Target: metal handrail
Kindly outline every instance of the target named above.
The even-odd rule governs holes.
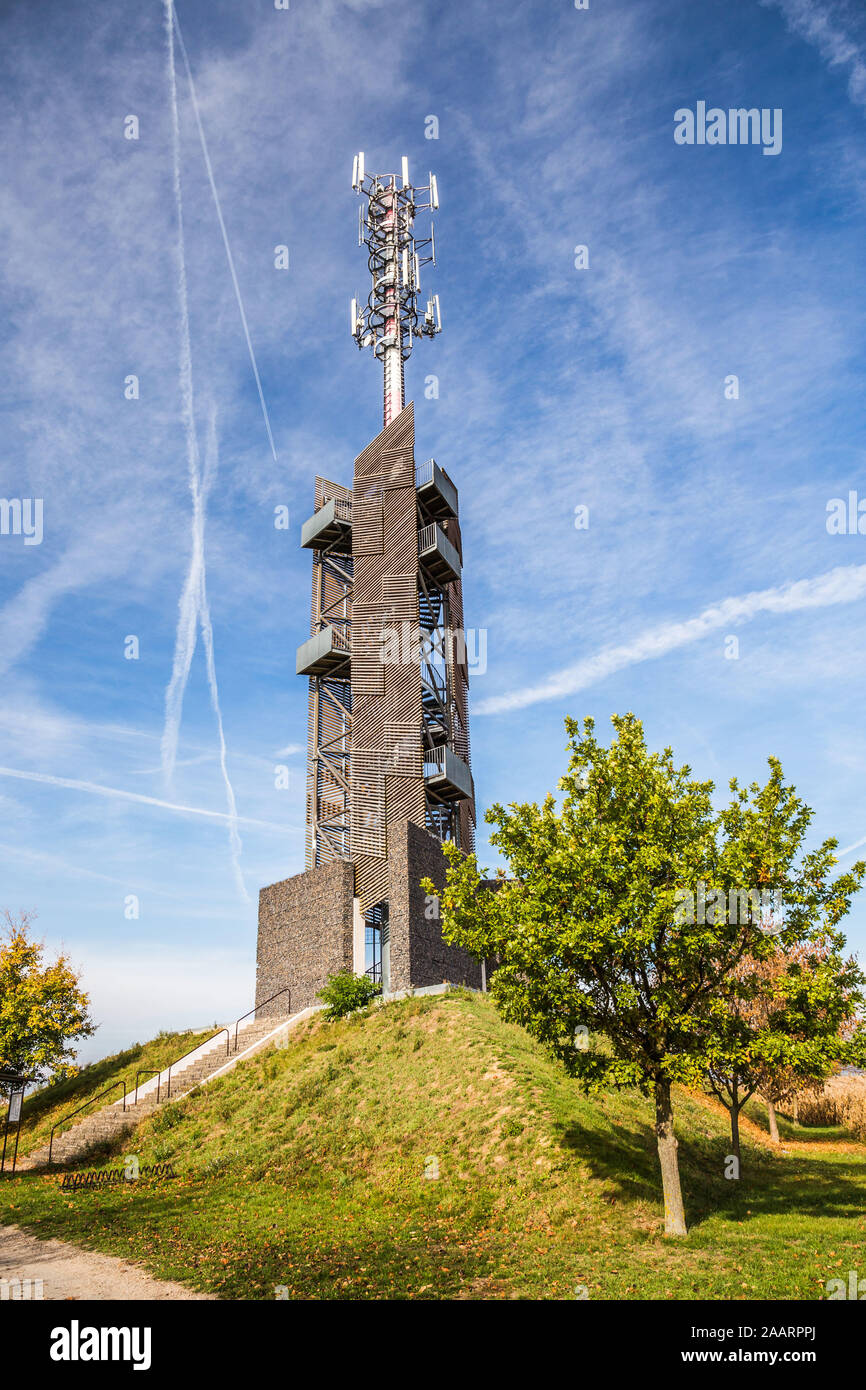
[[[456,486],[445,468],[438,464],[435,459],[431,458],[423,463],[415,466],[415,487],[419,488],[434,480],[436,469],[456,491]]]
[[[263,1001],[238,1019],[235,1026],[234,1051],[237,1051],[237,1044],[239,1023],[251,1015],[256,1013],[259,1008],[263,1008],[267,1004],[284,993],[289,993],[289,1011],[291,1012],[291,987],[284,987],[264,1001]]]
[[[428,660],[426,663],[426,670],[422,666],[422,686],[427,685],[439,699],[441,703],[445,704],[447,700],[447,685],[445,680],[440,678],[437,669],[432,666]]]
[[[418,488],[433,480],[434,474],[435,460],[431,458],[423,463],[415,466],[415,486]]]
[[[226,1055],[229,1056],[230,1044],[230,1035],[227,1027],[223,1027],[213,1034],[211,1038],[193,1048],[171,1063],[168,1068],[167,1079],[167,1099],[170,1099],[171,1089],[171,1072],[173,1067],[194,1053],[198,1051],[219,1036],[224,1032],[226,1033]]]
[[[156,1075],[158,1079],[157,1094],[157,1104],[159,1104],[161,1080],[162,1068],[154,1069],[144,1068],[137,1071],[135,1077],[135,1095],[134,1104],[137,1105],[138,1100],[139,1078],[142,1074],[151,1076]]]
[[[428,765],[432,765],[440,772],[444,771],[446,748],[441,747],[424,750],[424,758],[425,776],[428,775],[426,771]]]
[[[48,1167],[52,1165],[53,1145],[53,1138],[58,1128],[67,1120],[72,1118],[90,1104],[100,1099],[121,1085],[123,1089],[123,1111],[126,1112],[126,1102],[127,1092],[125,1082],[121,1078],[96,1096],[90,1098],[72,1112],[61,1118],[53,1128],[51,1132],[49,1146]]]

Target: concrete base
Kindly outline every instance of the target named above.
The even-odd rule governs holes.
[[[314,1006],[329,975],[340,970],[363,971],[363,920],[354,893],[354,869],[350,862],[336,861],[260,890],[257,966],[257,1016],[287,1013],[285,998],[266,1004],[268,997],[287,985],[291,988],[291,1013]],[[389,906],[388,977],[385,990],[390,994],[449,983],[481,989],[484,983],[481,963],[459,948],[446,945],[441,938],[438,898],[428,899],[419,882],[428,876],[440,890],[444,887],[447,865],[440,841],[425,829],[406,821],[388,826]]]

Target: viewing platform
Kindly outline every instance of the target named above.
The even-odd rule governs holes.
[[[415,468],[415,485],[419,500],[424,506],[429,515],[439,520],[458,516],[458,495],[457,490],[445,471],[432,458]]]
[[[469,766],[449,746],[435,749],[427,749],[424,753],[424,776],[427,786],[443,800],[452,801],[467,799],[474,799],[474,784]]]
[[[301,534],[301,547],[313,549],[325,549],[341,542],[341,548],[350,549],[352,532],[352,503],[342,499],[332,498],[321,507],[303,524]]]
[[[435,582],[440,585],[460,581],[462,569],[458,552],[437,522],[424,527],[419,531],[418,542],[419,562]]]
[[[298,675],[313,677],[335,676],[338,672],[342,678],[348,679],[351,650],[348,634],[330,625],[326,624],[319,632],[315,633],[297,648],[296,669]]]

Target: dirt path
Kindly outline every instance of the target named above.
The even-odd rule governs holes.
[[[74,1245],[53,1239],[41,1240],[16,1226],[0,1226],[0,1281],[30,1280],[30,1298],[37,1297],[38,1287],[31,1281],[42,1280],[41,1296],[45,1301],[98,1300],[202,1300],[213,1296],[194,1291],[177,1283],[154,1278],[141,1268],[122,1259],[80,1249]],[[7,1291],[3,1285],[1,1290],[13,1299],[21,1296],[14,1285]]]

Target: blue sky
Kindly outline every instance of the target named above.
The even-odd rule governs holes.
[[[253,1003],[257,889],[303,868],[305,684],[294,676],[294,649],[308,632],[310,557],[297,546],[316,472],[344,481],[381,420],[379,369],[349,338],[348,299],[365,284],[349,172],[359,147],[373,170],[436,171],[441,196],[435,273],[446,331],[409,362],[406,393],[416,401],[418,460],[434,455],[460,486],[467,626],[487,629],[488,668],[471,684],[473,765],[480,803],[541,798],[564,770],[563,716],[636,711],[653,747],[667,744],[704,779],[761,778],[772,752],[816,812],[815,837],[835,834],[844,850],[865,839],[866,535],[828,535],[827,501],[866,491],[862,248],[866,223],[866,12],[845,0],[611,0],[414,4],[182,0],[177,8],[276,451],[271,451],[180,53],[174,52],[185,293],[181,290],[170,73],[164,3],[7,3],[0,18],[2,317],[3,496],[44,499],[43,543],[0,535],[0,906],[36,908],[42,933],[81,964],[102,1029],[82,1055],[94,1056],[156,1031],[239,1014]],[[782,109],[783,147],[676,145],[673,112],[697,105]],[[203,561],[224,759],[199,613]],[[190,446],[210,484],[196,505],[190,487]],[[866,951],[866,906],[849,918],[851,944]],[[274,529],[275,506],[290,507],[291,529]],[[196,443],[183,421],[192,382]],[[289,271],[273,268],[278,244],[290,247]],[[123,398],[127,375],[140,377],[140,399]],[[128,114],[139,119],[139,140],[123,138]],[[575,246],[589,247],[589,268],[575,269]],[[139,660],[124,659],[127,636],[139,638]],[[423,395],[428,374],[439,377],[438,400]],[[277,765],[290,767],[289,788],[274,786]],[[725,399],[728,376],[739,377],[739,400]],[[574,529],[579,505],[589,507],[589,528]]]

